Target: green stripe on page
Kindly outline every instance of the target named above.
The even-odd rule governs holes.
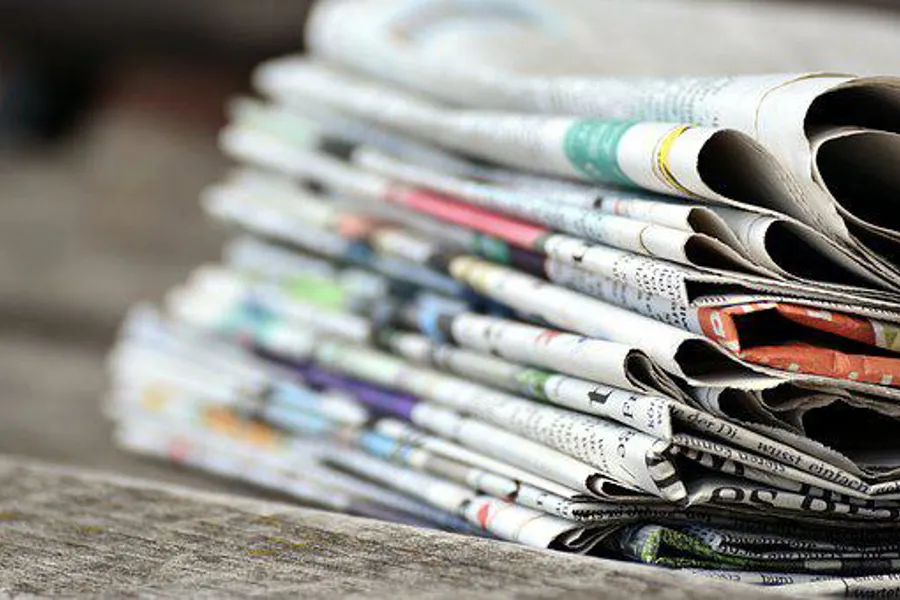
[[[549,400],[545,392],[545,388],[552,374],[537,369],[525,368],[515,376],[517,382],[536,396],[543,400]]]
[[[509,245],[502,240],[486,235],[476,233],[473,238],[472,251],[481,256],[499,264],[510,265],[511,261]]]
[[[294,276],[287,281],[285,286],[289,294],[294,298],[325,308],[341,308],[345,306],[348,300],[346,293],[340,286],[320,277],[310,276]]]
[[[636,122],[630,121],[578,120],[573,123],[566,132],[563,143],[563,149],[571,165],[581,173],[592,180],[608,183],[631,186],[635,183],[625,175],[618,162],[618,145],[624,135]]]

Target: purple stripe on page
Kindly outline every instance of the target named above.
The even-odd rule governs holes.
[[[407,421],[411,421],[411,411],[419,400],[414,396],[391,390],[326,370],[310,362],[298,363],[258,348],[257,354],[266,359],[290,369],[304,380],[310,387],[319,388],[329,388],[344,391],[369,408],[378,416],[390,416]]]
[[[517,269],[542,278],[546,276],[545,264],[546,260],[546,256],[531,251],[512,246],[509,249],[509,263]]]
[[[316,387],[338,389],[348,393],[360,402],[382,416],[389,415],[409,421],[411,417],[411,411],[418,401],[415,397],[402,393],[389,390],[364,382],[331,372],[314,365],[300,367],[298,371],[305,381],[311,385]]]

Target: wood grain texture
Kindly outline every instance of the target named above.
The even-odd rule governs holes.
[[[360,595],[368,597],[441,597],[477,594],[481,597],[581,597],[674,599],[730,597],[734,600],[780,596],[776,591],[695,578],[663,569],[528,549],[517,545],[418,529],[274,503],[194,491],[162,484],[60,468],[0,456],[0,594],[186,595],[225,596],[260,594],[268,596],[299,595],[308,598]]]

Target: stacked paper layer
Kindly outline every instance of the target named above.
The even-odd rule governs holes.
[[[242,167],[207,190],[202,201],[210,216],[240,232],[217,264],[204,266],[167,297],[163,313],[140,307],[128,318],[110,361],[112,385],[107,408],[123,447],[265,485],[331,508],[565,551],[624,558],[759,583],[801,583],[829,577],[868,576],[871,589],[887,589],[900,563],[900,218],[892,203],[900,196],[900,80],[815,74],[679,79],[614,79],[555,72],[546,50],[564,29],[548,5],[515,2],[321,1],[308,27],[312,54],[262,64],[255,77],[259,99],[235,100],[220,145]],[[560,69],[591,71],[566,52],[560,49]],[[528,52],[541,48],[540,71]]]

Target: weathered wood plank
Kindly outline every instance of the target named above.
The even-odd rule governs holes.
[[[772,597],[773,591],[693,578],[663,569],[534,550],[515,545],[406,527],[275,503],[193,491],[164,484],[89,473],[0,456],[0,594],[110,594],[299,595],[318,598],[360,594],[369,597],[433,597],[469,594],[488,596],[643,598],[745,598]]]

